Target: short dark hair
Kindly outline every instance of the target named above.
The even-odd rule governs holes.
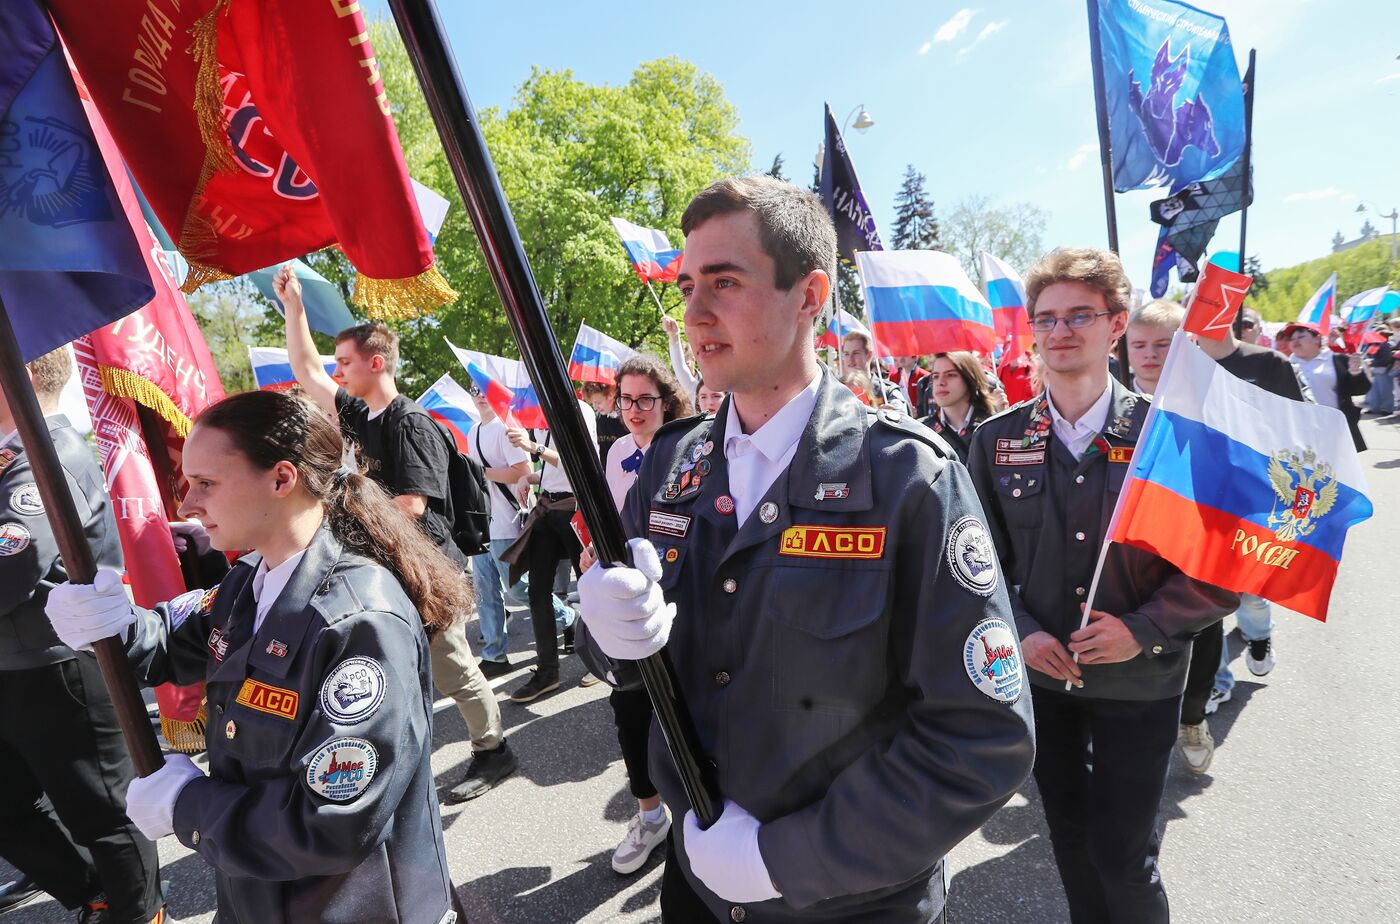
[[[384,357],[386,370],[393,375],[397,365],[399,340],[397,333],[390,329],[382,322],[376,321],[361,324],[341,331],[334,340],[337,345],[348,340],[354,342],[361,355],[378,355]]]
[[[835,288],[836,237],[831,218],[818,196],[793,184],[767,176],[747,176],[716,181],[696,195],[682,215],[681,230],[688,237],[697,227],[714,217],[744,211],[752,213],[758,221],[760,241],[764,251],[775,263],[775,287],[785,291],[813,270],[825,270]]]

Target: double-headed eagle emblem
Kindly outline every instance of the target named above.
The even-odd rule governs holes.
[[[1329,465],[1318,462],[1315,454],[1309,449],[1300,454],[1282,450],[1270,457],[1268,472],[1270,482],[1279,502],[1269,516],[1268,525],[1275,530],[1276,539],[1282,542],[1291,542],[1308,535],[1316,528],[1317,522],[1333,508],[1338,498],[1338,485]]]

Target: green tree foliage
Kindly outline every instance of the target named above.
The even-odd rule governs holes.
[[[909,164],[895,199],[896,220],[894,226],[891,248],[898,250],[918,249],[933,250],[939,249],[939,225],[934,213],[934,203],[925,190],[926,177]]]
[[[1253,288],[1248,302],[1268,321],[1293,320],[1314,292],[1325,282],[1332,272],[1337,272],[1337,305],[1361,291],[1385,285],[1400,286],[1395,267],[1391,262],[1390,240],[1381,239],[1294,266],[1269,271],[1267,288],[1261,292],[1257,285]]]
[[[980,288],[982,283],[980,253],[984,250],[1004,260],[1022,273],[1043,254],[1042,237],[1049,217],[1046,211],[1029,203],[1022,202],[994,207],[990,198],[982,194],[962,199],[943,219],[940,225],[941,248],[958,259],[970,277]]]

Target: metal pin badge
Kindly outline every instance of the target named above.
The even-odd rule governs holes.
[[[734,513],[735,509],[735,503],[732,497],[726,494],[722,494],[715,499],[714,504],[716,511],[721,514],[726,515]]]
[[[779,511],[776,503],[770,501],[762,504],[759,510],[759,519],[765,524],[770,524],[776,521]]]
[[[235,723],[233,720],[229,720],[226,725],[225,730],[225,737],[230,740],[234,739],[237,733],[237,728]]]
[[[276,657],[285,657],[288,652],[288,648],[287,644],[279,640],[273,639],[266,648],[267,653]]]

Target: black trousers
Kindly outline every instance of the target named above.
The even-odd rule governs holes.
[[[667,835],[667,856],[663,871],[659,903],[663,924],[718,924],[718,920],[711,912],[687,881],[676,857],[677,850],[673,836]]]
[[[1160,847],[1157,816],[1180,716],[1181,697],[1142,702],[1086,699],[1037,686],[1032,697],[1038,745],[1033,772],[1042,797],[1053,848],[1074,924],[1168,924],[1168,898],[1157,866]]]
[[[610,696],[610,703],[613,710],[619,743],[627,775],[631,794],[638,799],[647,799],[657,796],[658,792],[649,775],[648,760],[649,732],[653,715],[652,703],[645,689],[629,690],[612,689]]]
[[[133,770],[110,699],[94,658],[80,654],[76,659],[29,670],[0,671],[0,855],[70,910],[102,892],[110,902],[107,920],[124,924],[143,924],[155,916],[161,905],[156,846],[139,832],[124,814],[124,799]]]
[[[1180,723],[1196,725],[1205,720],[1205,708],[1214,685],[1224,643],[1224,634],[1222,622],[1216,622],[1200,631],[1193,641],[1186,687],[1183,697]]]
[[[574,510],[546,511],[532,527],[526,550],[529,576],[528,601],[536,649],[537,668],[541,676],[558,677],[558,645],[552,597],[556,569],[561,561],[568,560],[578,570],[581,545],[570,523]]]

